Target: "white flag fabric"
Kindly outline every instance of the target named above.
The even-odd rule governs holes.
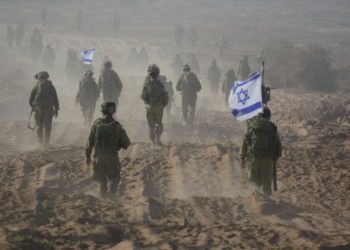
[[[243,81],[237,81],[232,88],[229,97],[228,102],[233,114],[234,118],[241,121],[246,120],[252,118],[262,112],[263,108],[262,95],[262,72],[257,72],[248,79]]]
[[[95,50],[95,48],[87,50],[85,50],[80,54],[83,60],[83,63],[86,64],[92,64],[94,56]]]

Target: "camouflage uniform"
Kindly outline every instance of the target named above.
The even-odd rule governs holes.
[[[185,71],[180,77],[177,83],[176,88],[177,91],[181,91],[182,101],[182,110],[184,121],[187,124],[193,124],[195,113],[197,97],[197,91],[198,93],[201,89],[201,85],[195,73],[189,71]],[[188,114],[189,112],[189,116],[188,118]]]
[[[281,156],[282,151],[282,147],[280,139],[278,135],[276,126],[266,118],[257,117],[250,120],[248,124],[248,128],[247,132],[244,137],[242,145],[240,151],[240,156],[242,164],[244,165],[245,161],[248,160],[248,175],[249,181],[253,183],[258,189],[269,195],[271,194],[271,187],[273,172],[273,165],[276,160]],[[254,151],[252,147],[252,143],[253,139],[252,130],[257,129],[263,129],[264,127],[264,131],[268,131],[270,148],[267,152],[260,152]]]
[[[85,124],[91,124],[93,118],[93,114],[95,110],[95,105],[100,93],[99,94],[99,89],[95,80],[92,76],[93,75],[92,71],[87,71],[85,75],[81,81],[80,80],[78,92],[76,98],[76,102],[80,104],[84,119],[85,119]]]
[[[232,69],[227,72],[226,78],[223,83],[222,88],[222,92],[223,92],[225,96],[225,100],[226,104],[228,104],[228,100],[231,90],[234,85],[235,81],[237,81],[237,79],[234,70],[233,71]]]
[[[96,120],[92,126],[86,147],[86,158],[90,159],[93,147],[94,149],[94,155],[93,166],[94,172],[93,177],[95,181],[99,182],[101,195],[104,195],[107,191],[108,180],[110,183],[110,191],[114,193],[116,192],[120,179],[121,166],[119,161],[118,152],[121,149],[127,149],[131,143],[126,132],[123,128],[117,121],[113,119],[112,115],[107,115],[102,118]],[[98,132],[103,126],[108,126],[112,135],[107,136]]]
[[[111,62],[107,61],[104,65],[104,69],[102,71],[98,81],[98,85],[100,89],[102,89],[103,98],[104,102],[115,102],[117,108],[118,106],[118,100],[122,91],[123,86],[119,76],[112,68],[112,66]]]
[[[142,89],[141,98],[146,105],[146,116],[149,127],[149,135],[150,139],[153,144],[158,143],[156,144],[161,145],[160,137],[163,131],[163,125],[162,121],[163,117],[163,111],[164,107],[168,104],[169,99],[168,98],[168,94],[162,82],[158,79],[158,75],[150,76],[147,76]]]
[[[217,94],[219,86],[220,76],[221,78],[221,73],[217,65],[215,60],[213,60],[211,65],[208,71],[208,79],[210,87],[210,91],[216,94]]]
[[[54,115],[57,117],[59,108],[59,103],[55,87],[53,86],[51,81],[48,80],[48,76],[47,72],[41,72],[36,75],[36,79],[38,79],[38,82],[31,92],[29,103],[31,107],[35,112],[35,118],[36,122],[38,139],[40,144],[44,143],[45,145],[49,145],[50,141],[52,124],[52,119]],[[45,138],[43,141],[43,131],[45,128]]]

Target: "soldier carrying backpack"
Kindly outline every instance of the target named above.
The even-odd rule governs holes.
[[[201,89],[201,85],[196,75],[192,71],[191,73],[191,69],[189,65],[184,65],[183,69],[183,73],[180,77],[178,81],[176,86],[176,90],[181,92],[182,100],[182,110],[184,121],[186,125],[188,124],[192,125],[194,120],[195,114],[196,104],[197,98],[197,94]],[[189,116],[188,118],[188,114],[189,112]]]
[[[109,190],[112,194],[116,193],[120,179],[120,174],[121,166],[119,161],[118,152],[121,149],[128,149],[130,142],[128,135],[119,122],[112,117],[116,110],[116,105],[112,102],[106,102],[101,105],[101,110],[103,117],[96,120],[92,126],[86,147],[86,162],[89,167],[92,161],[91,158],[92,151],[94,148],[94,153],[93,168],[94,172],[93,177],[99,184],[100,192],[101,196],[105,196],[108,190],[108,181],[110,184]]]
[[[243,169],[248,162],[248,178],[257,188],[267,195],[271,195],[271,186],[273,174],[273,167],[275,163],[281,155],[282,151],[282,147],[280,139],[277,132],[277,128],[270,120],[271,116],[271,112],[266,106],[259,116],[251,119],[248,124],[248,128],[243,140],[240,152],[241,166]]]
[[[39,143],[48,146],[50,142],[52,124],[52,120],[53,116],[57,117],[59,109],[59,103],[57,95],[56,90],[51,81],[49,79],[49,75],[46,71],[42,71],[35,75],[35,77],[38,81],[36,85],[31,92],[29,103],[31,107],[33,112],[35,112],[35,118],[36,122],[37,132]],[[45,132],[43,136],[44,129]]]

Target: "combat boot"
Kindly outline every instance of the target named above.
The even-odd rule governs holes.
[[[155,135],[156,133],[155,141],[158,146],[163,146],[163,145],[160,138],[161,138],[161,135],[163,131],[163,128],[162,127],[158,127],[157,126],[156,131]]]
[[[155,145],[155,135],[156,137],[155,132],[152,128],[149,133],[149,136],[153,146]]]

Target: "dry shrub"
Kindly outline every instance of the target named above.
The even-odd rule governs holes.
[[[266,78],[270,85],[274,87],[283,87],[300,88],[308,90],[329,91],[333,91],[337,89],[336,79],[336,75],[332,68],[332,60],[330,51],[324,48],[317,46],[310,46],[306,47],[302,45],[293,45],[292,43],[285,41],[281,41],[276,44],[271,45],[265,49],[266,63],[267,61],[266,72]]]

